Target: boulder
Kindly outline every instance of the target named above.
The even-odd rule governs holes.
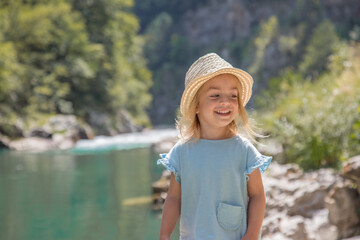
[[[311,218],[313,214],[316,210],[324,208],[324,200],[327,194],[327,193],[326,189],[322,187],[319,183],[315,182],[313,184],[305,186],[307,187],[302,189],[301,189],[296,192],[294,197],[294,201],[293,205],[289,207],[288,215],[292,216],[299,215],[307,218]]]
[[[280,240],[291,240],[290,238],[286,237],[283,233],[279,232],[275,232],[277,233],[269,234],[264,236],[262,235],[261,239],[264,240],[275,240],[273,239]]]
[[[263,174],[263,181],[266,194],[266,209],[262,232],[263,239],[292,239],[296,240],[300,239],[319,240],[337,240],[339,236],[337,226],[329,222],[329,212],[325,207],[325,199],[328,193],[334,184],[342,178],[332,169],[321,169],[316,171],[304,173],[296,164],[280,164],[273,162],[269,167],[268,171]]]
[[[281,179],[285,177],[287,177],[287,180],[291,180],[298,179],[303,176],[303,171],[301,170],[297,164],[280,164],[276,162],[272,162],[268,171],[266,175],[268,175],[272,177],[272,178]]]
[[[169,182],[167,178],[165,177],[163,177],[161,178],[157,181],[152,184],[153,193],[158,193],[167,192],[169,187]]]
[[[74,138],[72,139],[74,140],[83,139],[87,139],[92,138],[93,134],[90,128],[87,124],[79,122],[74,115],[56,115],[51,117],[50,117],[46,124],[42,127],[45,129],[52,132],[53,134],[58,133],[64,134],[68,137]]]
[[[321,209],[314,212],[312,218],[309,218],[305,219],[305,226],[308,233],[308,235],[309,239],[314,240],[337,240],[338,238],[338,230],[336,226],[332,225],[329,221],[328,217],[330,212],[326,209]]]
[[[26,138],[17,139],[9,144],[10,147],[16,150],[44,151],[46,150],[59,148],[62,149],[67,149],[73,147],[76,142],[80,139],[88,139],[93,137],[93,133],[89,126],[85,123],[80,123],[74,115],[56,115],[49,118],[47,122],[44,125],[33,128],[26,134]]]
[[[360,240],[360,234],[359,236],[355,236],[350,238],[342,239],[343,240]]]
[[[303,217],[299,216],[292,216],[294,217],[289,217],[283,218],[281,222],[279,228],[282,233],[287,237],[291,239],[297,239],[308,240],[307,232],[305,228],[304,219]]]
[[[158,210],[162,209],[164,203],[166,198],[170,183],[170,178],[171,174],[169,171],[165,170],[164,170],[160,179],[152,184],[153,194],[153,208],[154,210]]]
[[[0,150],[3,149],[9,149],[9,144],[10,142],[8,138],[4,136],[3,137],[0,133]]]
[[[152,150],[156,153],[158,154],[163,153],[168,153],[170,150],[175,144],[177,140],[178,139],[174,138],[166,140],[165,140],[158,143],[153,144],[152,146]]]
[[[32,137],[38,137],[42,138],[51,139],[52,137],[52,133],[45,129],[46,128],[40,127],[39,128],[35,128],[31,130],[30,129],[29,136]]]
[[[360,229],[360,218],[358,210],[360,209],[360,200],[358,192],[353,188],[353,184],[348,180],[342,180],[344,181],[337,182],[330,191],[328,195],[325,200],[325,205],[329,212],[329,221],[338,228],[340,238],[345,238],[353,236],[359,233]]]
[[[334,171],[330,169],[323,169],[303,174],[305,173],[295,164],[290,164],[282,165],[275,162],[270,165],[269,170],[263,176],[263,180],[267,201],[267,210],[276,209],[279,211],[287,211],[287,215],[294,216],[299,215],[307,218],[311,218],[314,212],[320,209],[324,208],[324,199],[333,184],[337,181],[338,177]]]
[[[10,138],[20,138],[24,136],[23,131],[23,124],[20,120],[15,123],[2,122],[0,118],[0,134],[7,136]]]
[[[24,138],[13,141],[10,144],[10,148],[21,151],[44,151],[57,148],[56,144],[51,140],[37,137],[30,137],[28,138]]]
[[[360,155],[359,155],[351,158],[345,162],[344,161],[342,172],[342,176],[354,182],[356,185],[358,193],[360,194]]]
[[[112,136],[117,135],[121,133],[139,132],[142,128],[134,124],[130,116],[127,112],[122,110],[118,111],[116,117],[112,117],[114,116],[93,110],[88,112],[87,121],[92,128],[96,131],[97,135],[101,135]]]
[[[301,186],[293,195],[294,200],[293,205],[290,205],[288,214],[291,216],[299,215],[307,218],[311,218],[316,211],[324,208],[324,200],[331,188],[339,178],[336,174],[333,169],[319,169],[319,170],[307,173],[304,175],[302,180],[296,182],[301,182]]]
[[[287,215],[285,211],[279,211],[276,209],[266,210],[267,215],[264,219],[263,221],[262,234],[264,236],[268,236],[276,233],[280,231],[279,227],[282,220],[287,217]]]

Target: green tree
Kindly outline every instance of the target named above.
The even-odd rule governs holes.
[[[41,114],[46,115],[58,113],[71,114],[84,118],[92,111],[108,114],[115,120],[118,112],[123,111],[130,113],[134,120],[141,124],[149,124],[145,110],[151,100],[148,90],[151,85],[151,75],[146,65],[142,50],[144,43],[143,38],[137,35],[139,26],[135,15],[131,13],[132,1],[112,0],[91,2],[87,1],[65,0],[31,1],[15,0],[11,1],[3,1],[0,6],[0,87],[0,114],[4,114],[6,108],[8,113],[30,118]]]
[[[360,81],[358,73],[360,68],[359,46],[349,46],[341,43],[341,48],[333,54],[327,67],[329,71],[320,75],[316,81],[303,81],[300,74],[291,70],[283,72],[281,77],[272,79],[270,83],[270,91],[266,91],[265,98],[260,102],[265,106],[271,107],[261,112],[261,117],[267,125],[267,129],[271,130],[272,136],[276,138],[283,144],[285,156],[284,162],[297,162],[305,169],[316,169],[322,167],[339,167],[342,161],[360,152],[358,135],[359,131],[358,127],[360,96]],[[265,101],[272,102],[266,106]]]
[[[310,38],[305,50],[302,63],[300,63],[299,68],[300,72],[305,75],[317,76],[325,70],[328,62],[328,58],[331,54],[335,52],[336,48],[339,43],[339,38],[336,32],[335,27],[329,20],[325,20],[318,25],[314,30]]]
[[[278,32],[279,25],[278,20],[276,16],[272,16],[266,21],[262,23],[261,24],[259,32],[256,38],[255,39],[256,52],[255,54],[254,61],[250,67],[249,72],[255,75],[260,73],[261,71],[264,63],[263,63],[266,50],[266,49],[271,42],[275,39]]]
[[[150,71],[146,68],[146,62],[143,56],[144,41],[142,37],[137,35],[139,28],[139,24],[135,15],[131,12],[133,5],[133,0],[118,0],[90,1],[72,0],[73,7],[80,12],[85,20],[87,30],[90,40],[103,46],[106,54],[102,61],[96,74],[96,79],[98,83],[106,91],[105,95],[109,97],[109,101],[105,101],[112,112],[123,110],[128,111],[138,124],[148,124],[148,119],[145,110],[151,101],[151,95],[147,92],[152,84]]]
[[[74,113],[74,108],[73,104],[81,97],[75,94],[86,86],[91,86],[90,82],[93,78],[97,63],[101,57],[102,51],[101,46],[89,43],[81,16],[77,13],[72,11],[71,7],[68,3],[60,1],[53,1],[48,3],[30,4],[23,4],[20,0],[15,3],[5,7],[4,16],[9,21],[3,32],[4,39],[9,42],[14,46],[19,64],[21,64],[26,83],[22,86],[26,87],[23,92],[26,101],[21,107],[25,109],[29,113],[37,112],[50,113]]]

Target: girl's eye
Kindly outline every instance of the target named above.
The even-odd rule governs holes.
[[[209,97],[213,98],[217,98],[221,95],[217,94],[214,94]]]
[[[235,95],[232,95],[232,98],[237,98],[239,96]]]

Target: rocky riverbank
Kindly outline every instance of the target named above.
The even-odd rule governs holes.
[[[45,124],[33,127],[27,130],[17,126],[17,137],[11,140],[9,137],[0,134],[0,148],[5,149],[9,149],[23,151],[23,150],[32,151],[43,151],[53,149],[67,149],[73,147],[78,140],[83,139],[89,139],[93,138],[93,131],[88,124],[80,122],[74,115],[55,115],[47,120]]]
[[[165,126],[152,129],[148,129],[132,128],[124,128],[122,132],[113,132],[114,135],[104,135],[94,136],[93,129],[87,124],[78,120],[74,115],[57,115],[48,119],[46,123],[40,126],[32,128],[28,131],[23,130],[19,132],[19,137],[13,140],[1,134],[0,128],[0,149],[7,149],[23,151],[33,151],[37,152],[55,149],[65,149],[74,148],[78,150],[95,151],[106,148],[127,149],[147,146],[155,148],[155,151],[164,151],[173,145],[177,135],[177,131],[173,128]]]
[[[82,119],[77,118],[75,115],[55,115],[50,117],[42,123],[40,121],[30,121],[29,119],[26,125],[25,120],[18,118],[16,122],[10,123],[2,121],[0,115],[0,150],[5,149],[35,151],[42,151],[54,149],[68,149],[74,147],[78,140],[83,139],[93,139],[95,134],[103,136],[114,136],[123,133],[141,132],[144,127],[136,126],[128,115],[121,111],[119,111],[115,118],[108,115],[94,112],[90,112],[89,116],[86,122]]]
[[[315,240],[360,239],[360,155],[352,158],[345,162],[341,171],[337,172],[332,169],[322,169],[310,172],[304,172],[295,164],[279,164],[274,161],[263,175],[263,179],[267,202],[266,207],[266,212],[263,224],[262,233],[262,240]],[[154,209],[161,209],[165,199],[169,184],[170,172],[164,171],[162,177],[158,181],[153,184],[154,200]]]

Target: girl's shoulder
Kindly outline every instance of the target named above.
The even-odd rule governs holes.
[[[195,141],[197,140],[189,140],[187,141],[183,139],[178,139],[174,146],[173,145],[172,150],[174,150],[178,151],[181,149],[192,148],[205,145],[205,147],[214,147],[215,144],[217,148],[231,144],[235,147],[240,147],[244,148],[253,147],[253,145],[250,140],[245,137],[238,134],[228,139],[218,140],[210,140],[202,139]]]
[[[251,141],[247,138],[238,134],[239,135],[237,135],[234,137],[236,141],[237,144],[245,147],[250,146],[252,145]]]
[[[182,148],[186,145],[186,141],[185,141],[181,139],[177,139],[177,142],[170,148],[169,153],[174,152],[179,152],[181,148]]]

